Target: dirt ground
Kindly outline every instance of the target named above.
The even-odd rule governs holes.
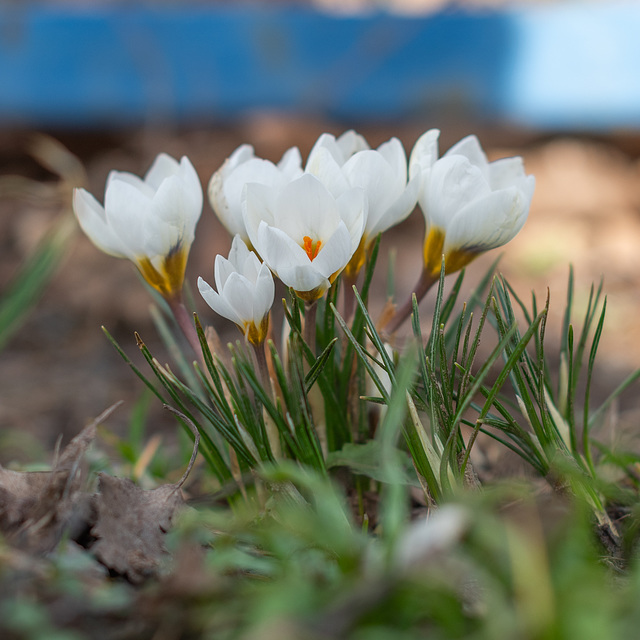
[[[442,128],[441,151],[468,133],[476,132],[492,158],[522,154],[528,172],[536,175],[537,187],[528,221],[521,234],[504,249],[500,268],[525,300],[532,289],[543,299],[549,286],[551,297],[550,341],[560,326],[570,262],[575,268],[578,313],[584,308],[590,284],[603,276],[608,300],[607,320],[597,365],[597,395],[603,397],[640,364],[640,272],[637,247],[640,243],[640,137],[620,134],[605,137],[545,136],[506,129],[457,126]],[[104,337],[99,327],[104,324],[136,362],[140,363],[132,332],[138,331],[161,361],[167,358],[149,318],[149,298],[130,263],[103,255],[78,231],[61,266],[35,310],[0,355],[0,464],[37,459],[52,449],[60,433],[66,442],[91,418],[119,399],[126,401],[107,425],[116,434],[125,434],[130,414],[144,388]],[[297,144],[305,157],[320,132],[339,133],[348,127],[321,122],[262,115],[232,126],[173,131],[153,129],[89,134],[54,132],[55,136],[85,163],[90,190],[101,200],[107,173],[112,168],[144,173],[157,153],[164,151],[175,156],[189,155],[205,187],[211,175],[240,143],[250,142],[258,155],[277,161],[285,149]],[[61,213],[37,198],[14,198],[0,203],[0,291],[4,290],[21,261]],[[386,235],[382,249],[382,263],[394,247],[397,255],[396,288],[401,301],[416,279],[420,267],[423,220],[417,209],[407,222]],[[215,254],[226,253],[231,241],[206,202],[188,268],[188,280],[193,286],[198,275],[211,279]],[[29,161],[22,147],[22,134],[0,133],[0,174],[16,173],[51,180],[51,176]],[[426,126],[405,125],[357,127],[374,147],[396,134],[409,150]],[[628,391],[621,400],[619,423],[633,433],[640,417],[638,388]],[[217,327],[225,338],[236,339],[236,331],[198,300],[200,316]],[[469,283],[479,278],[498,252],[477,259],[469,270]],[[150,429],[173,424],[155,402],[150,415]],[[380,309],[385,297],[385,269],[381,264],[373,308]],[[423,315],[427,319],[430,300],[426,300]]]

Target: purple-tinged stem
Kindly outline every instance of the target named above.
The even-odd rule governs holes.
[[[357,273],[355,277],[344,276],[343,283],[343,317],[349,325],[354,314],[356,301],[355,294],[353,287],[356,283],[357,279]]]
[[[395,332],[406,319],[411,315],[413,308],[412,296],[415,292],[418,304],[433,285],[439,281],[439,276],[435,276],[424,269],[419,280],[414,288],[412,293],[401,307],[398,308],[388,324],[384,327],[387,332],[391,334]]]
[[[166,300],[178,325],[198,358],[202,361],[202,353],[199,338],[191,315],[182,301],[182,296],[177,296]]]
[[[259,344],[255,344],[251,343],[256,359],[261,378],[262,384],[265,390],[268,392],[269,396],[272,396],[271,381],[266,357],[265,342],[263,341]]]

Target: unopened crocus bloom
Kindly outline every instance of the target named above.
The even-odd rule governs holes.
[[[349,189],[336,198],[317,178],[306,173],[280,188],[253,183],[248,184],[245,189],[243,203],[243,217],[251,243],[264,261],[281,280],[307,302],[312,302],[321,297],[352,257],[360,242],[367,218],[367,203],[362,189],[356,188]]]
[[[231,235],[240,235],[245,242],[249,242],[249,237],[246,231],[242,215],[241,198],[244,186],[248,183],[259,183],[279,188],[288,182],[302,174],[300,151],[295,147],[290,148],[283,156],[277,165],[267,160],[255,157],[253,147],[245,144],[236,149],[219,170],[214,173],[208,185],[208,194],[210,203],[217,216]]]
[[[364,137],[353,130],[348,130],[337,138],[331,134],[325,133],[320,136],[314,145],[309,155],[307,167],[312,163],[315,155],[319,149],[324,149],[328,151],[339,166],[344,165],[355,153],[365,150],[369,150],[370,146]]]
[[[410,157],[410,177],[420,176],[420,189],[418,201],[425,217],[426,229],[423,250],[423,268],[420,278],[413,291],[419,301],[439,278],[444,257],[445,274],[456,272],[484,252],[506,244],[519,232],[527,218],[535,184],[535,177],[525,175],[522,158],[516,157],[489,162],[476,137],[472,135],[463,139],[438,158],[438,143],[439,131],[434,129],[423,134],[416,143]],[[396,312],[386,328],[393,333],[411,313],[412,301],[410,297]]]
[[[228,259],[218,254],[215,261],[214,275],[217,292],[202,278],[198,278],[198,289],[207,303],[215,312],[236,324],[252,345],[262,344],[267,334],[269,313],[274,300],[275,289],[272,275],[268,267],[259,260],[255,253],[249,250],[239,235],[235,235]]]
[[[410,175],[420,175],[421,185],[418,201],[426,220],[426,232],[424,246],[424,270],[434,278],[440,273],[443,254],[445,258],[445,273],[452,273],[462,268],[483,252],[499,247],[510,241],[519,231],[526,221],[535,185],[534,177],[525,175],[522,158],[516,157],[489,162],[476,137],[472,135],[463,139],[438,158],[438,130],[430,130],[419,138],[411,154]]]
[[[336,140],[331,134],[323,134],[316,143],[310,154],[305,170],[317,176],[336,197],[353,186],[362,188],[368,200],[368,216],[361,242],[345,271],[345,276],[355,277],[363,266],[366,251],[377,235],[404,220],[415,207],[420,183],[420,176],[416,175],[408,182],[407,177],[407,159],[403,146],[397,138],[393,138],[379,146],[376,150],[370,149],[362,137],[350,130]]]
[[[90,193],[80,188],[74,190],[73,209],[82,229],[98,248],[115,257],[127,258],[133,261],[147,282],[169,300],[174,300],[181,295],[188,253],[194,238],[195,228],[202,211],[203,193],[196,171],[189,160],[184,156],[179,162],[165,154],[159,154],[143,179],[127,172],[111,171],[107,180],[103,207]]]

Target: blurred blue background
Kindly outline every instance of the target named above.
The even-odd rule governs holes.
[[[545,130],[598,130],[639,129],[640,117],[640,2],[531,4],[520,8],[447,10],[421,16],[403,16],[380,12],[340,16],[302,5],[269,5],[85,4],[15,2],[0,6],[0,126],[98,128],[168,121],[183,124],[230,120],[261,109],[338,119],[368,121],[436,118],[443,114]]]

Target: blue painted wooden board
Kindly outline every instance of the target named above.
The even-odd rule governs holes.
[[[50,4],[0,7],[0,125],[100,127],[159,120],[186,121],[232,118],[249,111],[264,108],[350,119],[436,118],[444,112],[546,128],[640,128],[640,4],[626,2],[600,5],[572,4],[498,12],[441,14],[417,19],[380,14],[364,17],[339,18],[309,10],[287,8],[123,6],[85,8]]]

